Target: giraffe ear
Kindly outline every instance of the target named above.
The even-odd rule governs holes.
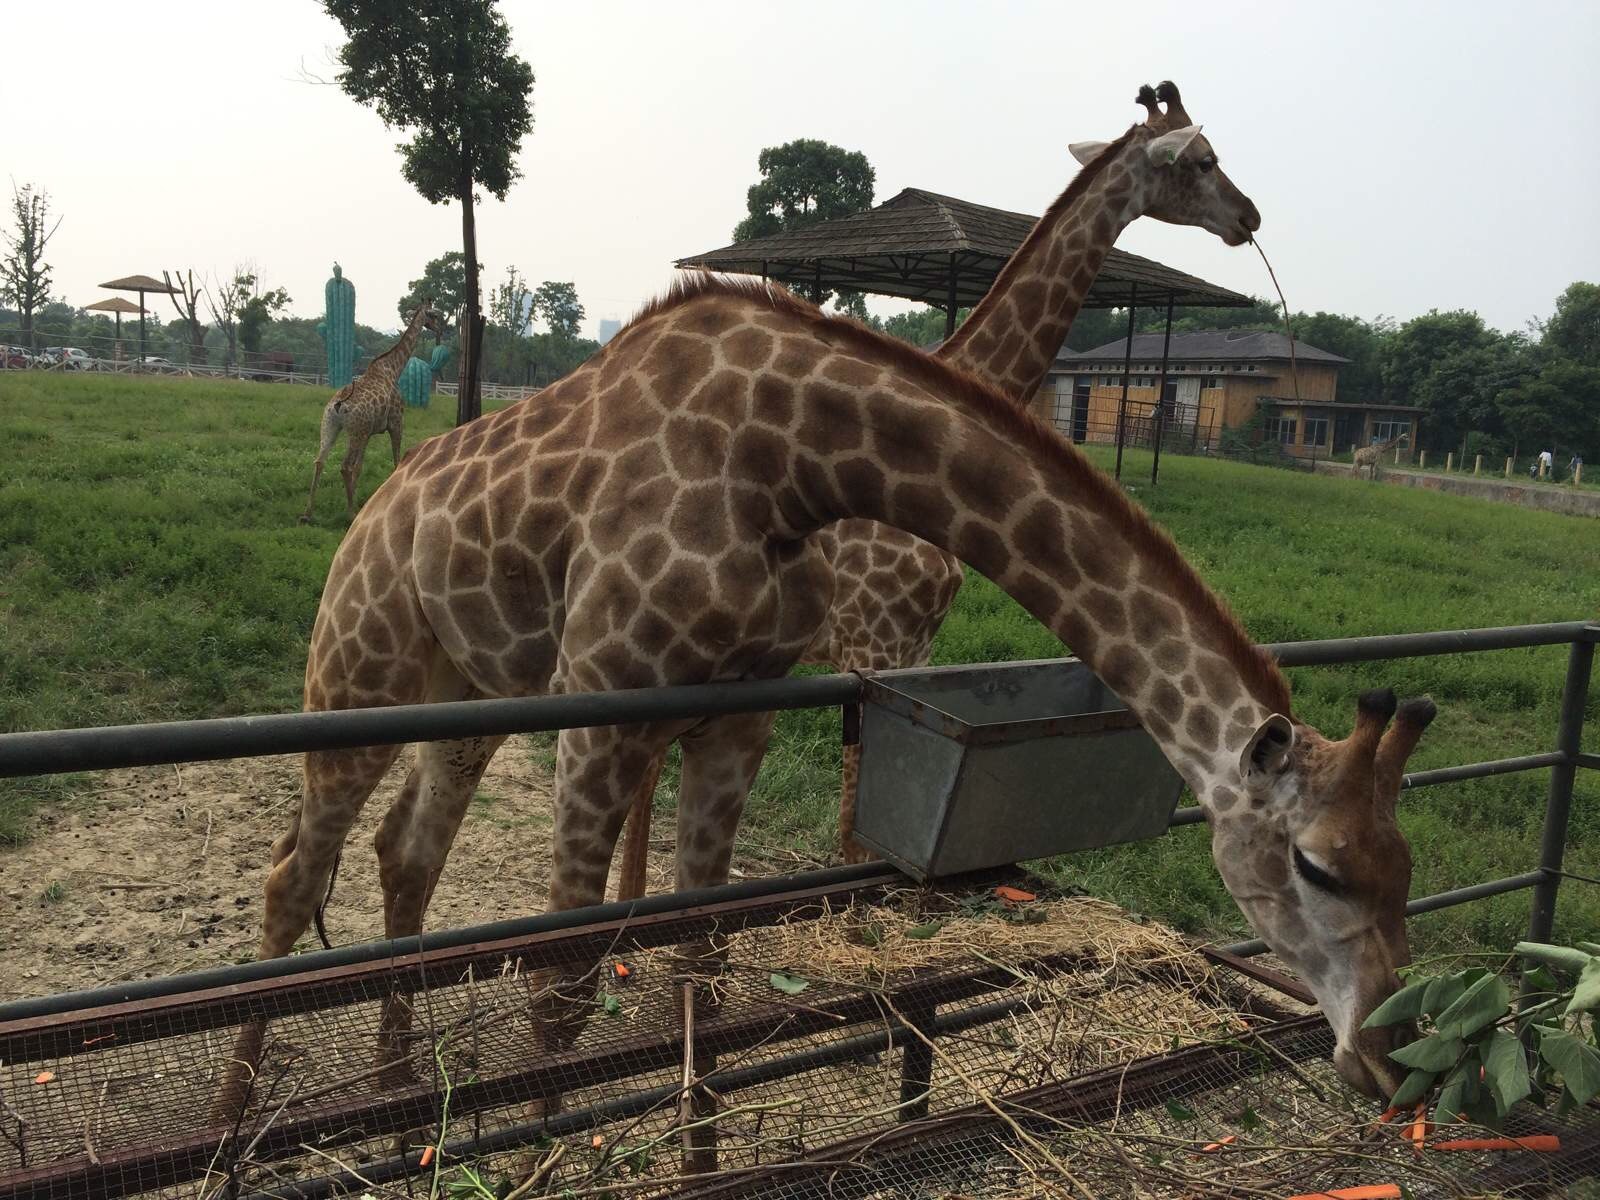
[[[1247,784],[1260,782],[1281,772],[1288,764],[1294,745],[1293,725],[1283,714],[1273,714],[1262,723],[1248,741],[1241,756],[1240,771]]]
[[[1081,164],[1086,166],[1101,154],[1108,147],[1109,143],[1102,141],[1084,141],[1070,144],[1069,151],[1074,158]]]
[[[1146,150],[1152,162],[1159,166],[1167,166],[1177,162],[1201,133],[1201,125],[1191,125],[1161,135],[1151,140],[1146,146]]]

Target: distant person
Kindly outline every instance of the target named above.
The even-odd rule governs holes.
[[[1553,453],[1547,449],[1539,453],[1538,460],[1538,475],[1540,479],[1552,477],[1553,472]]]
[[[1567,468],[1568,479],[1576,481],[1583,465],[1583,461],[1580,453],[1574,453],[1569,461]]]

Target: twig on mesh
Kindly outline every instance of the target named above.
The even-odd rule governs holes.
[[[517,1200],[528,1195],[551,1174],[567,1152],[566,1143],[557,1142],[550,1149],[544,1158],[524,1180],[505,1196],[504,1200]]]
[[[6,1101],[3,1092],[0,1092],[0,1111],[2,1111],[16,1122],[17,1132],[14,1138],[0,1126],[0,1131],[17,1151],[19,1159],[19,1166],[25,1169],[28,1165],[27,1152],[27,1133],[28,1121]]]
[[[97,1166],[101,1163],[94,1144],[94,1136],[112,1078],[108,1072],[102,1083],[95,1108],[85,1123],[83,1139],[85,1149],[91,1163]]]
[[[398,1197],[404,1195],[396,1189],[377,1183],[366,1178],[354,1167],[335,1156],[309,1143],[301,1142],[299,1148],[333,1163],[342,1172],[352,1177],[365,1188],[375,1190],[384,1195]]]
[[[208,807],[206,811],[206,827],[203,842],[200,853],[200,859],[203,860],[206,858],[212,833],[213,814],[212,809]]]
[[[1076,1178],[1046,1147],[1026,1131],[1008,1114],[1003,1111],[986,1090],[980,1086],[928,1036],[895,1008],[891,997],[884,995],[881,999],[909,1031],[926,1045],[932,1054],[962,1080],[983,1105],[1007,1125],[1015,1135],[1049,1163],[1085,1200],[1095,1200],[1094,1196]],[[1034,1178],[1043,1185],[1050,1186],[1035,1174]]]

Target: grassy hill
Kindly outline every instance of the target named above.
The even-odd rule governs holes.
[[[306,643],[328,561],[346,525],[337,469],[325,474],[314,525],[299,526],[325,391],[260,383],[0,373],[0,728],[15,730],[296,709]],[[1600,526],[1594,522],[1399,488],[1169,456],[1158,488],[1148,487],[1146,462],[1131,455],[1127,475],[1135,491],[1260,640],[1273,641],[1582,618],[1600,609]],[[1417,769],[1546,749],[1552,744],[1565,650],[1554,648],[1292,671],[1298,713],[1335,737],[1348,731],[1357,692],[1378,684],[1435,696],[1442,713],[1411,764]],[[1418,893],[1524,869],[1535,862],[1546,780],[1543,772],[1418,791],[1401,804],[1416,853]],[[1230,935],[1242,927],[1211,866],[1203,829],[1187,830],[1150,844],[1052,862],[1050,873],[1191,929]],[[836,712],[786,714],[746,822],[751,837],[826,857],[833,841],[839,750]],[[1056,656],[1062,646],[986,580],[972,578],[935,644],[938,663]],[[1526,896],[1511,896],[1425,919],[1423,946],[1508,945],[1526,918]],[[1594,873],[1600,853],[1600,779],[1581,774],[1569,860],[1574,870]],[[63,793],[61,782],[19,782],[0,789],[0,839],[25,837],[29,810]],[[1564,933],[1592,939],[1600,928],[1600,894],[1578,883],[1564,889]],[[438,400],[432,410],[408,410],[407,445],[449,427],[454,404]],[[362,496],[389,474],[387,439],[370,446]]]

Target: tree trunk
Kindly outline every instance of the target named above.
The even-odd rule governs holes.
[[[478,384],[482,336],[482,323],[479,311],[479,265],[476,252],[475,215],[470,177],[463,177],[461,190],[463,245],[466,293],[460,333],[462,359],[458,400],[457,426],[463,425],[482,415]]]
[[[191,365],[205,365],[207,356],[204,344],[204,331],[192,317],[190,323],[191,340],[190,359]]]

